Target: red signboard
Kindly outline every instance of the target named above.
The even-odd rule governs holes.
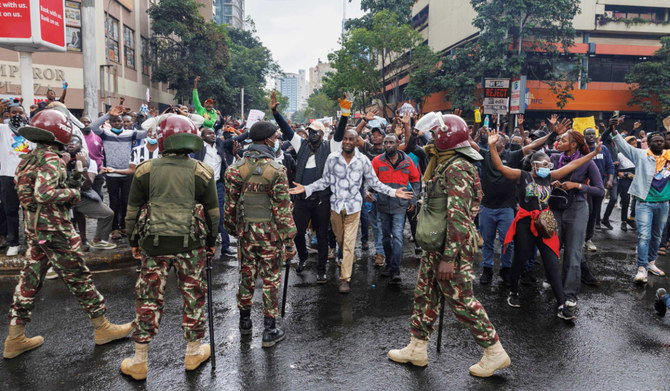
[[[505,98],[509,97],[509,89],[507,88],[485,88],[485,98]]]
[[[4,0],[0,2],[0,37],[7,38],[31,38],[30,4],[30,0],[14,0],[8,1]]]
[[[65,27],[64,22],[64,9],[62,0],[40,0],[40,9],[39,13],[40,17],[40,21],[41,37],[43,41],[51,43],[58,46],[65,46],[65,36],[64,31]]]

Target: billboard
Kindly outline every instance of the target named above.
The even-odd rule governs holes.
[[[48,51],[66,51],[64,0],[12,0],[10,1],[0,1],[0,46],[16,51],[31,52],[43,50]]]

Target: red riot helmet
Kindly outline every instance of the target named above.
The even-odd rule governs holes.
[[[61,112],[53,109],[45,109],[34,115],[29,125],[19,128],[18,133],[30,141],[38,143],[55,142],[65,145],[69,143],[72,135],[73,130],[71,121]]]
[[[202,139],[198,136],[198,131],[194,123],[187,117],[179,115],[169,115],[160,121],[156,129],[159,148],[160,152],[199,152],[204,146]]]
[[[449,114],[442,116],[443,125],[439,128],[435,130],[435,145],[438,150],[443,151],[469,146],[469,133],[467,124],[462,118],[456,115]]]

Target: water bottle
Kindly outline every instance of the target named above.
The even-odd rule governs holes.
[[[489,126],[489,117],[487,114],[484,121],[484,125],[483,126],[488,128]]]

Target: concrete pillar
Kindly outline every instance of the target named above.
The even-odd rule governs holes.
[[[98,73],[96,45],[96,25],[95,0],[82,0],[81,18],[82,24],[82,45],[83,67],[84,91],[84,115],[89,116],[92,120],[97,117],[99,111],[98,92]]]
[[[32,57],[32,53],[28,52],[19,52],[19,56],[21,84],[21,95],[23,99],[23,105],[26,111],[28,111],[30,106],[34,104],[33,66]]]

